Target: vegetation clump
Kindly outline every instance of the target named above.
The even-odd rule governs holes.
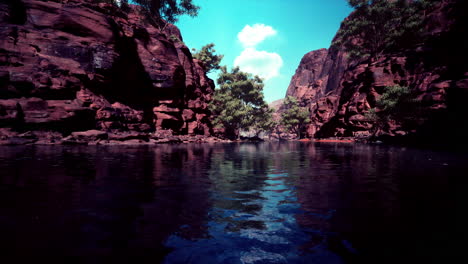
[[[174,43],[179,43],[185,45],[185,43],[177,36],[173,34],[169,36],[169,40]]]
[[[395,85],[386,87],[384,92],[376,103],[376,107],[371,109],[366,115],[367,119],[374,123],[374,134],[381,129],[386,129],[387,124],[391,121],[402,123],[408,120],[417,118],[418,114],[418,101],[415,100],[409,88],[404,86]]]
[[[424,11],[433,4],[427,0],[414,0],[410,1],[406,0],[348,0],[349,5],[355,9],[351,16],[344,20],[338,32],[333,44],[343,46],[352,59],[358,59],[373,58],[385,52],[397,49],[421,40],[423,31]]]
[[[215,44],[211,43],[202,47],[201,50],[197,51],[196,49],[192,49],[194,59],[200,60],[204,67],[206,72],[209,73],[215,70],[219,70],[221,66],[220,67],[220,63],[224,56],[222,55],[216,54],[215,55],[216,51],[214,48]]]
[[[285,110],[282,114],[281,124],[289,131],[296,134],[298,138],[302,138],[303,134],[302,133],[306,125],[311,122],[310,117],[310,112],[307,107],[300,107],[299,103],[298,103],[297,99],[291,96],[287,96],[284,102],[284,106]]]
[[[251,130],[255,133],[256,137],[259,137],[260,133],[264,133],[268,135],[272,135],[270,134],[279,126],[278,122],[274,120],[273,116],[274,110],[271,108],[265,103],[263,107],[259,109],[254,110],[254,122],[252,127]]]
[[[247,131],[254,129],[257,131],[262,131],[268,129],[272,124],[270,119],[272,112],[269,108],[264,99],[263,90],[264,85],[261,78],[241,71],[238,67],[233,68],[230,72],[223,66],[217,80],[219,87],[215,91],[213,100],[210,105],[210,109],[214,115],[213,123],[216,127],[224,129],[224,133],[227,138],[234,139],[238,139],[240,135],[240,130]]]
[[[197,16],[199,11],[200,7],[194,4],[192,0],[95,0],[98,2],[108,2],[115,5],[119,6],[124,9],[127,8],[129,3],[134,3],[142,6],[147,13],[147,18],[156,25],[162,30],[170,23],[173,24],[178,21],[178,18],[183,15],[188,15],[192,17]]]

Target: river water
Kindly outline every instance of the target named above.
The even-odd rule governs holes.
[[[454,263],[464,256],[467,234],[468,155],[375,145],[293,142],[251,144],[212,144],[163,145],[138,147],[124,146],[102,147],[97,146],[75,147],[51,146],[0,147],[0,257],[14,257],[17,263],[32,257],[60,263],[365,263],[405,263],[409,260],[419,263]]]

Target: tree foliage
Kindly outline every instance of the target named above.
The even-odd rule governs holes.
[[[252,127],[252,129],[255,133],[257,137],[258,137],[261,132],[263,132],[269,134],[273,132],[279,124],[273,119],[273,116],[274,110],[269,107],[266,103],[263,107],[256,109],[255,108],[253,112],[254,120]]]
[[[296,134],[298,138],[301,138],[303,129],[307,124],[311,122],[310,118],[310,114],[309,110],[305,107],[300,107],[297,99],[291,96],[287,96],[284,102],[285,112],[282,113],[281,123],[287,130]]]
[[[213,113],[214,117],[213,123],[217,126],[225,129],[225,135],[229,138],[235,139],[239,137],[239,130],[248,130],[254,127],[258,129],[262,129],[258,122],[259,118],[267,116],[269,112],[268,107],[264,100],[263,91],[264,84],[261,78],[241,71],[238,67],[233,68],[230,73],[224,65],[216,83],[220,86],[215,91],[214,98],[210,105],[210,109]]]
[[[202,47],[201,50],[197,51],[196,49],[192,49],[193,55],[194,58],[202,62],[206,72],[208,73],[220,69],[220,63],[224,56],[222,55],[215,55],[216,51],[214,48],[215,44],[211,43]]]
[[[409,119],[413,119],[417,117],[418,113],[417,101],[415,99],[409,88],[404,86],[395,85],[386,87],[384,92],[376,103],[376,108],[371,109],[366,116],[369,120],[374,122],[374,131],[385,128],[384,126],[391,120],[398,122],[402,122]]]
[[[424,10],[432,5],[431,1],[425,0],[395,0],[391,1],[387,0],[348,0],[349,5],[356,10],[343,22],[338,32],[333,44],[343,46],[349,53],[351,58],[356,59],[374,57],[382,53],[420,40],[423,30]]]
[[[132,2],[142,6],[148,13],[150,20],[156,23],[160,28],[164,28],[168,23],[175,23],[181,15],[188,15],[192,17],[197,16],[199,11],[200,7],[194,4],[192,0],[109,0],[122,6],[126,6],[130,2]]]

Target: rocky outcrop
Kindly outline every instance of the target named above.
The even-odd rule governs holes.
[[[306,102],[310,102],[314,97],[321,96],[325,92],[323,88],[327,86],[323,84],[325,83],[330,73],[322,71],[328,54],[328,49],[320,49],[308,53],[303,57],[295,74],[292,79],[287,91],[287,96],[292,96],[301,99]]]
[[[468,44],[466,35],[467,21],[463,12],[467,7],[466,1],[444,0],[426,14],[426,42],[361,62],[349,62],[341,47],[333,46],[327,51],[323,49],[305,54],[286,94],[297,97],[302,105],[310,108],[312,123],[307,130],[310,137],[367,137],[375,133],[373,122],[365,116],[376,104],[386,86],[399,85],[409,87],[420,105],[422,115],[404,124],[390,121],[385,126],[384,130],[377,131],[377,135],[396,136],[405,135],[423,140],[462,136],[468,127],[466,116],[468,112],[464,105],[468,99],[468,69],[466,44]]]
[[[6,134],[33,131],[66,137],[77,131],[99,130],[108,133],[150,133],[161,130],[171,130],[174,135],[211,135],[210,113],[207,107],[214,89],[214,82],[207,77],[200,63],[193,59],[188,48],[184,45],[179,30],[171,24],[162,31],[148,22],[139,7],[130,5],[129,10],[123,11],[111,5],[83,0],[19,0],[15,1],[0,1],[0,129]]]
[[[284,102],[284,99],[279,99],[274,101],[269,104],[269,107],[275,111],[278,111],[282,106]]]
[[[300,63],[299,67],[292,79],[287,91],[287,96],[292,96],[298,98],[301,106],[310,108],[312,122],[307,129],[307,135],[311,137],[327,122],[329,121],[337,107],[338,99],[338,95],[340,91],[339,83],[343,75],[349,64],[343,51],[336,47],[332,47],[330,50],[322,49],[310,52],[304,56]]]

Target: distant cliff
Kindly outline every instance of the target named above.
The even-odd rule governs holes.
[[[378,57],[359,62],[350,62],[343,47],[333,46],[328,50],[323,49],[311,52],[305,55],[292,79],[287,94],[298,98],[302,105],[310,108],[312,122],[307,131],[310,137],[367,137],[373,134],[373,124],[366,116],[370,109],[374,108],[386,86],[399,85],[409,87],[422,107],[425,116],[415,119],[413,123],[402,125],[391,121],[386,125],[387,129],[377,132],[381,136],[407,136],[411,138],[440,140],[444,137],[464,136],[468,128],[468,108],[464,106],[468,99],[468,59],[467,21],[465,11],[468,10],[466,1],[452,0],[444,0],[427,12],[425,23],[426,41],[415,46],[390,53],[385,53]]]
[[[211,135],[210,113],[207,107],[214,89],[214,82],[207,77],[199,63],[193,59],[189,49],[183,44],[179,29],[169,24],[163,32],[151,25],[141,13],[139,7],[131,5],[129,9],[124,11],[110,5],[83,0],[27,0],[9,1],[1,0],[0,5],[0,140],[18,136],[48,141],[56,141],[77,131],[97,130],[105,132],[109,135],[122,133],[133,134],[170,130],[173,134]],[[27,136],[20,135],[27,132]]]

